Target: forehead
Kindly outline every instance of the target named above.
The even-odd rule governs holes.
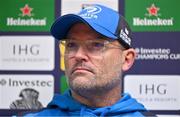
[[[78,40],[92,40],[99,39],[99,41],[102,40],[102,41],[107,40],[112,41],[111,39],[104,36],[100,34],[94,30],[89,26],[87,24],[81,23],[77,23],[73,25],[68,32],[66,37],[69,39]],[[116,41],[111,42],[118,45],[120,45],[120,43],[116,40]]]

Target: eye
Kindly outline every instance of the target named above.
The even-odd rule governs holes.
[[[91,47],[94,49],[102,49],[104,47],[104,43],[102,42],[91,42]]]
[[[78,44],[76,42],[70,41],[68,42],[66,42],[66,48],[70,49],[74,49],[78,47]]]

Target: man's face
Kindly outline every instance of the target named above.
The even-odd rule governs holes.
[[[102,52],[97,55],[94,55],[90,54],[86,47],[85,48],[83,44],[80,44],[80,45],[76,52],[73,56],[69,56],[66,51],[65,54],[65,71],[66,75],[68,78],[68,83],[71,89],[75,92],[79,93],[89,91],[93,92],[110,90],[114,87],[121,84],[121,77],[122,65],[124,61],[123,52],[120,48],[116,48],[121,46],[117,41],[112,42],[112,44],[114,45],[110,44],[106,46],[110,46],[113,48],[105,48]],[[67,37],[68,39],[72,39],[77,41],[78,42],[85,42],[88,40],[96,40],[99,38],[103,38],[100,35],[86,25],[81,23],[76,23],[78,24],[73,25],[69,31]],[[116,44],[115,48],[112,47]]]

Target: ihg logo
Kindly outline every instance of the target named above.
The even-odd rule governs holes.
[[[35,56],[39,55],[40,51],[39,47],[40,49],[40,45],[38,44],[30,44],[32,45],[28,44],[30,45],[26,44],[22,45],[24,44],[14,44],[13,47],[13,55],[31,55]]]
[[[146,94],[152,94],[150,95],[156,94],[165,95],[167,92],[167,85],[165,84],[140,84],[139,87],[139,92],[142,96],[142,94],[148,95]]]

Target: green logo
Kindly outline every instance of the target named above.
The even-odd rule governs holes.
[[[54,20],[54,0],[26,0],[22,1],[18,0],[8,0],[4,1],[0,1],[0,15],[1,19],[0,24],[0,31],[5,31],[3,32],[10,31],[41,31],[39,32],[47,31],[45,32],[49,31],[51,25]],[[45,5],[42,4],[46,4],[48,5],[48,9]]]
[[[180,31],[180,24],[179,19],[180,21],[180,16],[176,13],[179,6],[177,5],[180,4],[180,1],[176,0],[172,0],[169,4],[169,1],[167,0],[149,0],[147,1],[143,0],[139,0],[135,2],[133,2],[130,0],[126,0],[125,3],[125,16],[129,23],[133,31]]]

